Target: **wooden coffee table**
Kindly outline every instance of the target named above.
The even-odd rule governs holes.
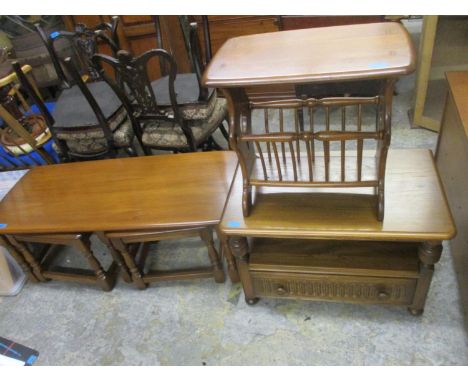
[[[197,228],[215,228],[219,222],[237,165],[236,155],[232,152],[206,152],[196,153],[104,160],[55,165],[33,168],[21,179],[0,204],[1,234],[4,242],[25,259],[20,263],[33,281],[51,279],[75,281],[100,285],[105,290],[112,289],[114,281],[109,272],[104,272],[91,250],[88,237],[94,232],[105,242],[114,257],[113,269],[120,265],[125,281],[131,281],[132,277],[121,256],[106,237],[106,233],[123,231],[132,233]],[[37,263],[22,243],[29,241],[56,244],[73,245],[81,250],[90,265],[91,271],[85,272],[76,269],[57,271],[46,269],[44,264]],[[228,259],[229,273],[237,277],[234,262]]]
[[[441,242],[452,238],[455,234],[455,226],[430,151],[426,150],[390,150],[388,154],[386,196],[387,204],[385,218],[381,223],[375,218],[375,194],[336,193],[333,189],[307,190],[303,188],[287,189],[258,188],[255,204],[249,217],[244,217],[241,204],[242,196],[242,173],[238,170],[220,226],[221,231],[229,240],[230,248],[236,259],[247,303],[254,304],[263,297],[341,301],[359,303],[381,303],[407,306],[412,314],[417,315],[422,313],[434,270],[434,264],[439,261],[442,250]]]

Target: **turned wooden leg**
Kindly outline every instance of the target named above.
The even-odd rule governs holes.
[[[101,289],[105,291],[112,291],[115,281],[110,278],[103,269],[98,261],[95,257],[92,251],[90,243],[89,237],[84,237],[80,235],[80,239],[74,241],[73,245],[78,250],[83,253],[89,265],[95,274],[96,276],[97,282]]]
[[[208,227],[200,231],[201,238],[205,243],[207,247],[210,260],[213,270],[214,278],[217,283],[224,283],[225,279],[225,276],[219,256],[214,246],[213,235],[212,228]]]
[[[252,205],[252,186],[248,185],[249,184],[244,184],[243,189],[242,199],[243,215],[244,217],[248,217],[250,214],[251,209]]]
[[[39,281],[37,277],[33,273],[31,268],[20,253],[16,250],[16,248],[11,245],[7,240],[0,236],[0,245],[4,246],[12,256],[20,267],[29,280],[36,283]]]
[[[245,298],[247,304],[252,305],[256,304],[259,299],[255,297],[252,280],[250,276],[248,263],[249,261],[249,255],[247,239],[244,237],[232,237],[229,241],[232,253],[236,259],[238,269],[241,282],[244,290]]]
[[[13,246],[17,248],[17,249],[32,269],[34,275],[39,281],[43,282],[48,281],[42,274],[40,265],[26,246],[22,243],[18,241],[12,235],[7,235],[7,238]]]
[[[120,239],[116,238],[117,239],[111,239],[111,243],[116,250],[120,252],[130,272],[132,281],[138,289],[144,290],[147,286],[143,280],[143,277],[136,264],[133,258],[128,251],[126,245]]]
[[[383,221],[384,217],[385,203],[384,197],[385,199],[384,183],[383,179],[382,181],[381,179],[377,188],[377,203],[378,217],[378,221]]]
[[[218,228],[217,234],[221,244],[222,253],[227,263],[227,269],[229,277],[232,283],[236,283],[240,281],[238,272],[234,257],[232,253],[226,237]]]
[[[112,256],[115,262],[118,266],[123,279],[125,282],[130,283],[132,282],[131,276],[127,267],[125,264],[120,252],[115,249],[109,239],[107,238],[103,232],[96,232],[96,236],[105,244]]]
[[[427,295],[431,282],[434,270],[434,264],[438,262],[441,256],[442,250],[441,242],[435,241],[428,241],[420,244],[418,250],[418,254],[420,262],[420,276],[417,283],[415,294],[412,305],[408,307],[409,312],[413,315],[417,316],[423,313]]]

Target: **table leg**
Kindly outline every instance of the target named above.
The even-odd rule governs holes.
[[[434,264],[438,262],[441,256],[442,250],[442,246],[441,242],[435,241],[428,241],[426,242],[422,242],[419,247],[418,252],[419,259],[421,263],[420,277],[417,283],[415,294],[412,305],[407,308],[412,315],[418,316],[423,313],[427,295],[431,282],[434,270]]]
[[[232,283],[236,283],[240,281],[238,272],[234,257],[229,246],[228,240],[224,234],[218,229],[217,234],[221,244],[221,248],[227,263],[227,269],[229,277]]]
[[[238,158],[243,177],[243,193],[242,202],[243,214],[245,217],[249,216],[252,206],[252,187],[250,184],[250,174],[252,167],[255,162],[255,152],[252,147],[248,142],[242,142],[239,138],[243,133],[248,134],[252,132],[251,121],[251,110],[249,104],[249,99],[244,89],[239,87],[222,89],[227,101],[229,118],[230,139],[229,141],[231,149],[237,153]]]
[[[14,247],[18,249],[18,250],[29,265],[32,269],[34,275],[39,281],[43,282],[48,281],[42,274],[40,264],[36,261],[34,257],[27,247],[22,243],[18,241],[12,235],[7,235],[8,239]]]
[[[205,243],[207,247],[210,260],[213,270],[214,278],[217,283],[224,283],[225,277],[220,260],[219,256],[214,246],[212,227],[208,227],[201,230],[200,233],[201,238]]]
[[[32,271],[31,267],[28,264],[24,259],[22,255],[17,251],[15,247],[8,242],[7,240],[0,236],[0,245],[4,246],[15,260],[18,264],[29,280],[36,283],[39,281]]]
[[[116,250],[120,252],[130,272],[132,280],[136,287],[142,290],[146,289],[146,285],[142,277],[141,273],[136,265],[134,260],[128,251],[126,246],[124,242],[117,238],[115,239],[111,239],[111,243]]]
[[[107,291],[112,291],[115,281],[116,280],[111,280],[103,269],[98,261],[95,257],[92,251],[90,243],[89,237],[80,237],[80,239],[74,241],[73,246],[78,250],[83,253],[89,265],[94,272],[97,278],[97,282],[100,286],[102,290]]]
[[[119,268],[122,275],[123,280],[128,283],[132,282],[131,276],[127,267],[119,251],[116,250],[112,245],[112,244],[108,238],[106,238],[104,232],[96,232],[96,236],[100,239],[103,244],[105,244]]]
[[[391,140],[391,129],[392,107],[394,87],[396,80],[392,78],[385,80],[383,92],[384,98],[384,106],[381,110],[383,113],[383,139],[381,142],[378,174],[378,184],[377,188],[378,194],[378,204],[377,206],[378,220],[382,222],[384,218],[385,200],[385,178],[387,155]]]
[[[247,239],[244,237],[231,237],[230,240],[230,245],[233,255],[235,256],[240,278],[244,291],[245,297],[247,304],[252,305],[256,304],[259,300],[255,295],[252,281],[250,276],[248,263],[249,261],[249,253]]]

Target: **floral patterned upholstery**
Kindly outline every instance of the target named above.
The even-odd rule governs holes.
[[[216,92],[213,88],[208,89],[209,94],[209,98],[208,102],[204,101],[199,101],[199,97],[200,91],[197,77],[195,73],[183,73],[177,75],[174,85],[177,99],[177,103],[184,119],[192,120],[193,119],[199,120],[208,118],[211,114],[216,103]],[[169,91],[168,76],[165,76],[152,82],[151,86],[155,95],[156,103],[163,108],[171,106]]]
[[[208,102],[196,104],[179,105],[180,110],[184,119],[191,120],[201,120],[206,119],[212,114],[218,99],[216,93],[213,93]]]
[[[180,126],[174,122],[160,121],[149,121],[145,126],[142,139],[144,145],[152,147],[187,148],[188,145],[187,140]],[[227,111],[227,103],[225,99],[214,96],[214,100],[211,112],[205,119],[192,119],[187,121],[189,126],[192,130],[194,137],[196,146],[207,139],[218,127],[225,118]]]
[[[107,143],[104,136],[104,133],[100,127],[93,127],[85,130],[71,131],[61,131],[57,132],[57,138],[65,141],[69,149],[72,153],[83,154],[89,154],[98,153],[107,150]],[[128,147],[132,144],[134,137],[134,132],[130,121],[124,108],[122,106],[108,122],[114,138],[114,143],[116,147]]]

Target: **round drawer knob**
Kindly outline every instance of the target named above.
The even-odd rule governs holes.
[[[378,294],[378,298],[381,300],[386,300],[390,297],[388,293],[384,291],[379,291]]]
[[[277,291],[278,294],[280,295],[284,295],[288,292],[287,291],[283,286],[278,286]]]

